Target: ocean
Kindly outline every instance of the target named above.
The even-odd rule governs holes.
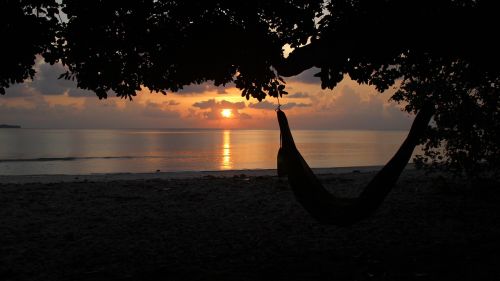
[[[208,129],[123,129],[114,130],[102,129],[97,130],[79,129],[0,129],[0,175],[77,174],[110,173],[133,173],[181,171],[208,171],[254,169],[271,169],[276,167],[276,156],[279,146],[279,130],[230,130]],[[330,130],[293,130],[296,143],[303,156],[311,167],[346,167],[384,165],[396,151],[406,135],[406,131],[331,130]]]

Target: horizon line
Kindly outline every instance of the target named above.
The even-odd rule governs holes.
[[[79,128],[63,127],[22,127],[15,130],[15,131],[24,129],[45,130],[214,130],[212,131],[221,130],[260,130],[279,131],[279,128],[215,128],[193,127],[181,127],[177,128],[167,127],[162,127],[140,128],[135,127],[113,128],[101,128],[83,127]],[[410,129],[396,128],[336,128],[297,128],[293,130],[310,131],[406,131]]]

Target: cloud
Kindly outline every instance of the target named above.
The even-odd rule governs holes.
[[[59,63],[53,65],[43,62],[42,58],[38,57],[36,63],[36,73],[34,79],[18,85],[14,85],[6,90],[8,97],[22,97],[35,94],[47,95],[48,96],[62,95],[66,94],[72,97],[95,96],[95,93],[77,88],[76,82],[71,80],[59,79],[58,78],[61,74],[68,71]]]
[[[397,104],[385,102],[380,93],[375,90],[368,92],[368,86],[360,87],[347,85],[345,84],[331,91],[323,91],[310,97],[313,103],[314,111],[292,121],[299,127],[304,128],[345,129],[377,130],[400,129],[405,130],[409,128],[412,118],[409,114],[401,111]],[[362,94],[362,90],[367,91],[366,94]]]
[[[96,97],[95,93],[91,91],[78,88],[76,81],[57,78],[68,70],[60,63],[52,65],[44,62],[43,58],[37,56],[35,65],[36,73],[33,81],[26,81],[25,83],[7,88],[7,98],[23,97],[34,93],[44,95],[51,96],[62,95],[66,94],[71,97]],[[216,86],[209,82],[205,82],[200,84],[193,84],[185,86],[181,90],[172,94],[177,94],[187,96],[194,95],[198,95],[206,93],[215,93],[219,95],[225,95],[229,94],[226,90],[230,87],[234,87],[234,84],[230,83],[226,84],[226,86]],[[115,96],[114,91],[108,92],[108,96]]]
[[[192,121],[183,119],[180,113],[176,110],[167,102],[158,104],[154,103],[149,103],[143,104],[136,102],[125,101],[115,97],[111,97],[105,100],[100,100],[96,98],[83,99],[83,105],[70,104],[64,105],[52,105],[41,94],[29,96],[29,107],[10,104],[7,102],[0,103],[0,119],[3,123],[16,124],[29,128],[176,128],[191,127],[195,126]]]
[[[312,105],[313,104],[300,103],[290,102],[292,103],[287,103],[282,106],[282,108],[287,109],[289,109],[297,107],[301,108],[302,106],[302,108],[307,107],[311,107]]]
[[[277,108],[276,99],[268,99],[261,102],[253,101],[247,105],[232,88],[222,100],[216,99],[218,87],[206,83],[187,87],[183,91],[190,90],[197,93],[211,92],[211,97],[197,102],[193,101],[195,94],[183,94],[167,97],[143,94],[132,102],[111,96],[106,100],[98,100],[93,92],[78,90],[74,81],[58,80],[57,76],[65,70],[59,65],[52,66],[37,61],[37,74],[35,80],[11,86],[5,96],[0,96],[0,123],[20,124],[24,127],[51,128],[167,128],[219,126],[222,117],[221,110],[225,108],[232,109],[234,119],[241,122],[226,122],[240,128],[277,128],[274,114],[269,114]],[[314,84],[291,84],[297,91],[285,97],[282,101],[291,101],[282,106],[283,110],[297,108],[301,109],[288,113],[289,120],[295,129],[370,129],[377,130],[400,129],[407,130],[413,118],[405,112],[401,112],[397,104],[387,102],[391,92],[380,94],[372,87],[358,84],[347,78],[332,90],[321,90],[319,83]],[[305,72],[315,73],[317,69],[303,72],[296,80],[307,81]],[[73,96],[78,98],[70,98],[65,95]]]
[[[307,84],[315,84],[320,85],[322,80],[318,77],[314,76],[316,74],[320,72],[320,69],[314,67],[312,68],[304,71],[298,75],[287,78],[286,79],[287,82],[297,82]]]
[[[241,109],[245,108],[246,106],[244,102],[231,102],[224,100],[223,99],[220,103],[220,105],[224,108]]]
[[[180,103],[174,100],[170,100],[167,102],[169,106],[175,106],[180,104]]]
[[[57,63],[53,65],[43,62],[39,62],[38,66],[34,80],[31,85],[38,89],[40,93],[48,95],[57,95],[61,94],[61,89],[65,89],[72,86],[71,80],[59,79],[58,78],[61,74],[67,71],[61,64]]]
[[[216,106],[217,102],[216,103],[215,99],[210,99],[210,100],[199,102],[194,103],[193,106],[202,109],[208,109]]]
[[[251,108],[260,109],[273,110],[277,108],[277,104],[275,104],[265,100],[262,101],[257,103],[250,103],[249,106]]]
[[[17,84],[13,85],[8,88],[6,88],[6,94],[1,96],[0,97],[1,98],[9,99],[22,97],[23,98],[30,96],[31,96],[36,93],[34,93],[33,89],[28,86],[29,83],[25,83],[21,84]]]
[[[208,100],[194,103],[193,106],[202,109],[209,109],[213,108],[222,109],[226,108],[233,109],[242,109],[246,107],[244,102],[232,102],[224,100],[220,101],[216,101],[215,99],[210,99]]]
[[[270,110],[274,110],[279,106],[276,104],[265,100],[257,103],[250,103],[249,106],[250,108],[259,109]],[[313,105],[311,104],[301,103],[289,102],[291,103],[286,103],[281,106],[282,109],[288,109],[304,107],[310,107]]]
[[[218,94],[228,94],[225,87],[229,87],[229,84],[225,86],[216,86],[209,82],[204,82],[206,83],[197,84],[193,84],[185,86],[180,90],[177,93],[185,95],[193,95],[202,94],[208,92],[215,92]]]
[[[40,63],[36,75],[34,79],[29,85],[39,93],[43,95],[62,95],[67,92],[72,94],[72,96],[75,92],[77,96],[81,94],[77,89],[76,84],[74,81],[62,79],[58,79],[59,75],[67,71],[61,64],[56,64],[52,65],[45,63]]]
[[[284,96],[287,98],[293,99],[304,98],[308,98],[311,96],[308,93],[298,92],[297,93],[291,94]]]
[[[169,109],[170,103],[171,102],[166,102],[162,104],[160,104],[148,102],[144,107],[142,111],[142,114],[147,117],[158,118],[175,118],[180,117],[180,116],[179,112],[175,111]]]
[[[252,117],[245,113],[240,112],[240,110],[245,108],[246,106],[244,102],[232,102],[225,100],[217,101],[214,99],[210,99],[208,100],[194,103],[192,106],[198,108],[202,110],[206,110],[202,114],[205,119],[215,120],[216,119],[222,119],[221,111],[224,109],[231,109],[233,116],[232,118],[237,119],[249,119]]]

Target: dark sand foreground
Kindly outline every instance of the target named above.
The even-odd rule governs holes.
[[[317,223],[297,204],[286,182],[275,177],[238,175],[229,177],[208,176],[189,178],[156,179],[51,183],[0,184],[0,280],[491,280],[500,280],[500,186],[497,180],[484,180],[468,183],[439,176],[427,176],[415,171],[406,172],[377,214],[369,219],[350,227],[323,226]],[[323,174],[320,179],[339,194],[353,197],[374,173]]]

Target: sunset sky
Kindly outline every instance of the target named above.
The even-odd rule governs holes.
[[[262,102],[252,99],[247,101],[234,86],[216,87],[209,83],[187,86],[181,92],[164,95],[157,93],[150,93],[148,89],[144,89],[131,101],[110,96],[107,100],[99,100],[93,92],[78,89],[75,82],[56,78],[66,70],[60,65],[51,66],[38,59],[35,67],[37,71],[35,79],[9,88],[6,95],[0,97],[0,123],[18,124],[26,128],[211,128],[278,129],[274,110],[277,103],[276,99],[268,97]],[[319,79],[312,75],[318,70],[310,69],[297,76],[286,79],[289,96],[279,99],[290,120],[292,128],[303,129],[371,129],[377,130],[408,129],[413,117],[400,110],[400,106],[387,100],[394,89],[380,95],[373,87],[358,84],[347,77],[333,90],[321,90]]]

